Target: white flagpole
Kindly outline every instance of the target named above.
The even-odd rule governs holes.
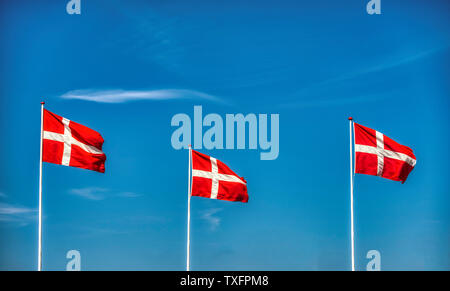
[[[42,271],[42,167],[43,145],[43,128],[44,110],[44,106],[45,102],[41,102],[41,119],[40,140],[40,154],[39,175],[39,213],[38,246],[38,271]]]
[[[187,260],[186,271],[190,271],[190,212],[191,192],[191,145],[189,145],[189,153],[188,172],[188,207],[187,226]]]
[[[352,271],[355,271],[355,252],[354,233],[354,211],[353,190],[353,143],[352,139],[353,125],[353,118],[349,116],[350,141],[350,179],[351,209],[351,255],[352,267]]]

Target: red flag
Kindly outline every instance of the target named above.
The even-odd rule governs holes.
[[[400,144],[390,138],[379,132],[354,122],[355,148],[356,161],[355,164],[355,172],[361,174],[374,175],[404,183],[416,164],[416,159],[411,148]]]
[[[43,161],[45,162],[87,169],[103,173],[105,172],[105,164],[106,156],[102,151],[102,146],[104,141],[101,135],[95,131],[82,125],[64,118],[44,109],[43,131]]]
[[[244,178],[240,177],[236,174],[226,165],[222,162],[214,158],[193,150],[192,151],[192,196],[197,196],[214,199],[243,202],[248,202],[247,184]]]

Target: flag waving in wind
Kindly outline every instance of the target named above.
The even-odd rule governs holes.
[[[189,146],[189,159],[188,198],[187,229],[187,259],[186,270],[190,271],[190,202],[192,196],[198,196],[213,199],[241,202],[247,203],[248,201],[247,183],[244,178],[240,177],[235,173],[226,165],[222,162],[214,158],[196,151]]]
[[[42,271],[42,183],[43,169],[42,164],[45,162],[91,170],[103,173],[105,172],[105,164],[106,156],[102,150],[104,140],[99,133],[87,127],[55,114],[43,108],[46,102],[41,102],[40,152],[39,175],[39,197],[38,248],[38,271]]]
[[[105,164],[106,156],[102,151],[102,146],[104,141],[101,135],[97,132],[87,127],[57,115],[45,109],[43,115],[43,150],[42,154],[43,162],[51,163],[87,169],[103,173],[105,172]]]
[[[214,158],[193,150],[192,151],[192,196],[197,196],[222,200],[244,202],[248,202],[247,184],[245,180],[232,171],[229,167],[222,162]]]
[[[375,130],[353,122],[353,118],[349,116],[350,146],[350,189],[351,247],[351,257],[352,271],[356,271],[355,264],[355,244],[354,221],[354,190],[353,177],[354,173],[364,174],[377,176],[396,181],[400,181],[404,183],[416,164],[416,158],[411,148],[400,144],[396,142],[382,133]],[[354,172],[353,171],[353,144],[355,157]]]
[[[361,174],[374,175],[404,183],[416,164],[416,158],[411,148],[400,144],[376,130],[354,123],[355,153],[356,160],[355,163],[355,172]]]

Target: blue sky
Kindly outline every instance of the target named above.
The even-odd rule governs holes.
[[[171,145],[171,117],[179,112],[193,116],[193,105],[202,105],[204,113],[280,114],[280,155],[275,161],[260,161],[258,150],[223,150],[201,151],[223,161],[248,181],[250,200],[248,204],[215,201],[196,197],[192,198],[191,268],[195,270],[350,270],[350,229],[348,159],[348,116],[353,116],[357,122],[380,131],[414,150],[418,163],[405,184],[359,174],[355,180],[356,268],[365,269],[367,252],[373,249],[381,251],[381,267],[385,270],[449,270],[450,264],[449,153],[449,4],[445,1],[382,1],[382,15],[368,15],[365,11],[366,1],[228,1],[221,3],[214,1],[82,1],[82,15],[69,15],[65,12],[66,0],[19,0],[0,3],[0,128],[3,136],[0,148],[0,270],[35,270],[37,263],[37,229],[40,101],[46,99],[46,109],[99,131],[105,139],[104,150],[107,155],[106,174],[44,163],[44,270],[65,270],[67,251],[74,249],[81,252],[83,270],[184,270],[185,264],[187,193],[187,152],[174,150]],[[131,100],[137,95],[146,100]]]

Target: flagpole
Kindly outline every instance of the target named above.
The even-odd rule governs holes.
[[[188,206],[187,225],[187,258],[186,271],[190,271],[190,212],[191,192],[191,145],[189,145],[189,152],[188,171]]]
[[[42,170],[43,142],[43,128],[44,110],[44,106],[45,102],[41,102],[41,119],[40,140],[40,154],[39,175],[39,210],[38,243],[38,271],[42,271]]]
[[[353,143],[352,139],[353,125],[353,118],[349,116],[348,121],[349,119],[350,139],[350,186],[351,214],[351,253],[352,271],[355,271],[355,251],[354,232],[354,209],[353,190],[354,192],[353,185]]]

